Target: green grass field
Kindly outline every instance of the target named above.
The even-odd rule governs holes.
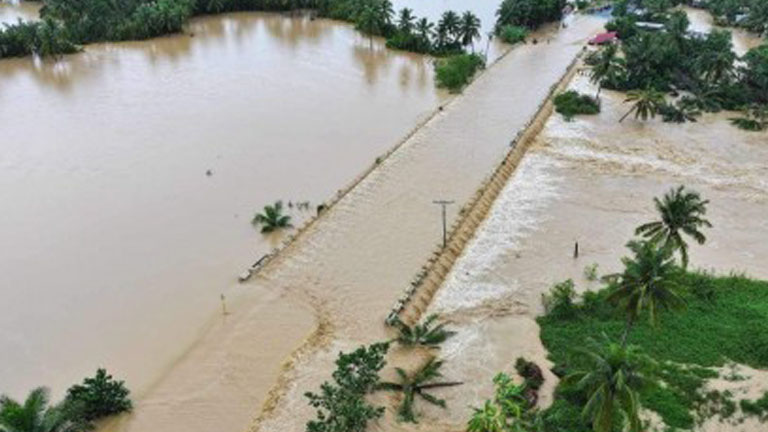
[[[682,310],[663,313],[655,329],[644,321],[637,323],[630,335],[629,342],[642,348],[644,352],[659,364],[656,371],[663,384],[650,386],[641,393],[643,407],[656,412],[670,429],[693,429],[698,418],[719,415],[726,418],[733,416],[737,405],[727,394],[705,393],[701,389],[707,379],[718,375],[712,368],[722,366],[731,361],[757,368],[768,368],[768,282],[752,280],[741,276],[717,277],[699,273],[685,273],[679,280],[687,306]],[[584,346],[589,338],[599,338],[603,333],[615,340],[619,339],[624,328],[624,317],[605,301],[605,291],[586,295],[587,299],[576,306],[573,314],[567,318],[546,316],[539,319],[542,340],[556,366],[555,371],[560,375],[568,373],[568,365],[574,348]],[[543,413],[545,429],[549,431],[585,432],[592,429],[581,417],[580,412],[585,401],[572,390],[559,385],[554,405]]]

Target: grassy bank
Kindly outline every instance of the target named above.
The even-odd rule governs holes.
[[[677,276],[681,295],[687,305],[681,310],[661,314],[655,328],[644,320],[638,321],[628,339],[629,344],[639,346],[644,354],[653,359],[655,374],[660,381],[649,385],[640,392],[640,401],[643,407],[658,414],[671,429],[691,429],[702,419],[713,415],[728,418],[735,417],[737,403],[727,394],[703,391],[706,380],[718,376],[713,368],[724,366],[729,360],[756,368],[768,368],[768,282],[752,280],[741,276],[717,277],[701,273],[682,273]],[[625,325],[625,315],[613,307],[606,299],[608,290],[589,292],[573,305],[570,313],[546,316],[539,319],[542,340],[556,366],[557,375],[567,375],[570,371],[574,351],[587,345],[589,340],[603,334],[614,340],[619,340]],[[586,400],[578,393],[562,382],[557,389],[555,404],[543,413],[547,431],[591,431],[591,425],[580,416]]]

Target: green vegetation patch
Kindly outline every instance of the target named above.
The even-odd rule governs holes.
[[[504,42],[510,44],[514,44],[524,42],[527,37],[529,32],[526,28],[509,24],[501,26],[497,33],[499,38]]]
[[[560,94],[555,97],[554,102],[556,111],[561,114],[567,119],[571,119],[576,115],[593,115],[600,112],[600,105],[598,100],[590,96],[580,94],[575,91],[571,90]]]
[[[438,87],[448,88],[451,92],[457,92],[469,83],[478,70],[484,68],[485,63],[482,57],[476,54],[463,54],[437,60],[435,64],[435,76]]]
[[[723,366],[728,360],[758,368],[768,368],[768,282],[754,280],[739,276],[717,277],[702,273],[681,273],[676,278],[687,306],[682,310],[660,314],[655,328],[642,319],[637,322],[629,336],[628,342],[641,348],[643,352],[654,360],[655,369],[654,374],[662,381],[640,392],[642,406],[658,413],[667,425],[674,428],[689,429],[695,426],[696,417],[718,415],[728,419],[735,411],[735,405],[728,394],[713,392],[703,394],[702,388],[706,380],[718,375],[710,368]],[[615,340],[621,339],[625,324],[625,315],[618,311],[607,301],[608,290],[584,294],[580,303],[561,301],[557,313],[548,315],[539,319],[542,340],[556,366],[554,371],[561,376],[569,373],[574,349],[585,346],[594,335],[604,334]],[[542,414],[547,430],[587,431],[592,427],[581,418],[582,395],[562,384],[558,387],[556,403]],[[742,402],[742,411],[758,415],[768,414],[768,395],[759,400]],[[573,308],[569,314],[562,311],[564,307]]]

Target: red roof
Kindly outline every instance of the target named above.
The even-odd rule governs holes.
[[[609,32],[603,33],[597,35],[589,41],[590,44],[594,44],[599,45],[615,41],[618,37],[616,32]]]

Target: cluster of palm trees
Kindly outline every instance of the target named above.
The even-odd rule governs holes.
[[[354,18],[357,28],[371,37],[375,35],[382,35],[387,37],[387,45],[392,48],[424,53],[441,54],[459,53],[469,47],[473,47],[476,40],[480,38],[481,23],[478,17],[468,10],[461,15],[453,11],[445,11],[436,25],[425,18],[419,18],[415,16],[412,9],[404,8],[399,11],[396,17],[390,0],[366,0]]]
[[[638,226],[635,233],[643,238],[628,243],[632,256],[623,258],[624,272],[607,277],[612,281],[607,300],[618,307],[626,317],[625,328],[619,344],[606,338],[602,343],[592,342],[592,346],[576,351],[583,360],[581,367],[567,376],[566,381],[585,394],[587,401],[582,412],[592,423],[595,432],[611,432],[616,421],[626,418],[626,425],[631,432],[640,432],[641,426],[638,414],[640,406],[638,393],[649,380],[646,373],[650,360],[641,354],[638,348],[627,343],[633,326],[642,314],[647,314],[650,324],[657,326],[659,311],[677,309],[685,306],[676,279],[679,268],[676,264],[675,255],[680,253],[683,269],[688,265],[688,246],[682,235],[688,235],[701,245],[707,240],[701,229],[711,227],[710,222],[704,218],[708,201],[702,199],[698,193],[681,186],[671,190],[661,199],[653,199],[661,219]]]
[[[401,368],[394,368],[398,378],[398,382],[381,382],[378,386],[378,390],[402,392],[403,396],[402,400],[397,409],[398,419],[405,422],[417,422],[418,417],[414,409],[417,396],[426,402],[443,408],[447,407],[445,401],[429,393],[431,389],[456,386],[464,383],[456,381],[439,381],[442,376],[440,370],[444,362],[433,356],[416,370],[410,373]],[[402,346],[410,348],[421,347],[434,349],[456,333],[455,332],[447,330],[444,323],[438,323],[439,317],[436,313],[427,317],[423,323],[410,326],[397,319],[392,323],[398,332],[394,340]]]

